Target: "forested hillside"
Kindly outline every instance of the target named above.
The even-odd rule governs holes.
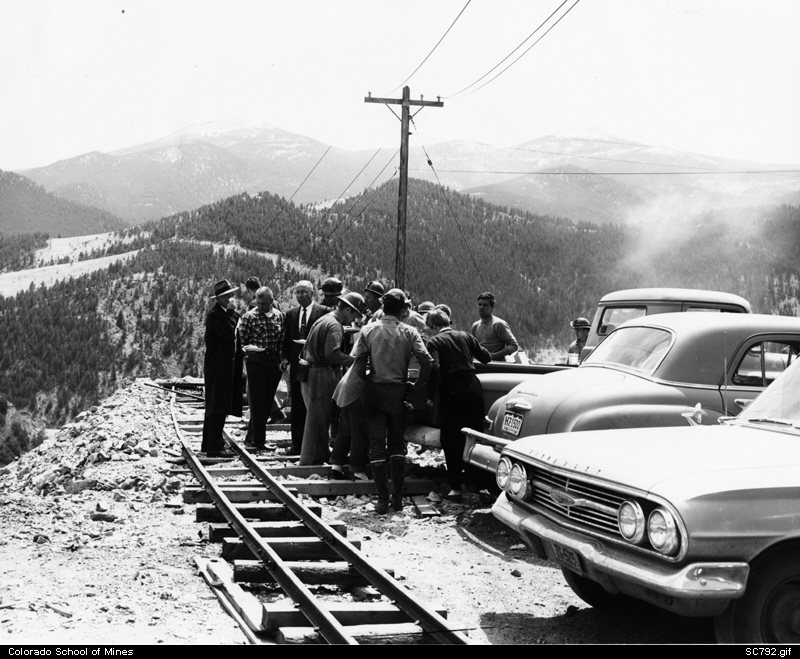
[[[719,212],[693,217],[660,217],[641,227],[598,225],[527,213],[519,214],[412,178],[409,185],[406,286],[418,301],[429,300],[450,304],[456,324],[464,328],[476,318],[475,297],[484,290],[494,291],[498,299],[497,314],[510,322],[522,344],[534,353],[569,337],[568,320],[592,312],[600,296],[615,289],[646,286],[682,286],[735,292],[749,299],[757,310],[772,312],[795,293],[774,282],[795,282],[798,274],[790,249],[798,246],[798,209],[792,206]],[[327,209],[292,205],[273,195],[241,195],[141,227],[151,233],[143,243],[176,237],[239,244],[252,249],[276,252],[339,276],[356,291],[372,278],[392,279],[395,270],[397,184],[388,185]],[[734,211],[738,227],[746,214],[753,229],[749,235],[736,235],[729,225]]]
[[[35,263],[34,252],[46,246],[49,238],[47,233],[38,233],[20,234],[6,236],[0,235],[0,272],[11,272],[33,267]]]
[[[110,213],[94,207],[71,202],[47,192],[44,188],[25,177],[14,173],[0,170],[0,231],[4,234],[15,234],[41,232],[56,236],[73,236],[117,230],[130,225]]]
[[[223,277],[239,283],[254,273],[273,287],[284,305],[291,303],[290,286],[296,279],[309,277],[309,267],[341,277],[352,289],[361,290],[368,279],[393,277],[396,227],[396,186],[389,185],[328,209],[292,205],[272,194],[242,195],[126,231],[127,249],[145,248],[134,258],[96,273],[0,299],[0,389],[18,408],[30,410],[52,422],[62,422],[135,376],[201,375],[204,317],[213,282]],[[699,287],[738,293],[751,301],[756,311],[797,315],[799,276],[796,255],[800,249],[800,209],[796,205],[748,210],[752,234],[734,236],[723,212],[682,219],[666,218],[645,227],[602,226],[528,214],[513,214],[479,200],[411,180],[409,199],[407,286],[419,302],[425,299],[450,304],[457,327],[466,327],[476,318],[475,297],[484,290],[493,290],[498,298],[497,314],[507,319],[531,357],[565,350],[571,338],[568,323],[573,317],[590,314],[600,296],[613,290],[643,286]],[[282,253],[275,262],[258,251]]]

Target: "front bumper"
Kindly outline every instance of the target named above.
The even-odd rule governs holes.
[[[659,563],[647,557],[623,551],[613,544],[561,527],[541,514],[528,512],[508,499],[504,492],[491,509],[496,518],[516,531],[538,556],[554,561],[599,583],[610,593],[622,593],[651,603],[682,615],[695,616],[716,616],[725,609],[729,601],[743,596],[749,572],[749,564],[741,562],[703,562],[680,566]],[[579,556],[578,564],[564,559],[575,555]]]
[[[465,445],[463,457],[465,463],[492,473],[496,473],[502,450],[512,441],[490,435],[467,428],[462,428],[465,438]]]

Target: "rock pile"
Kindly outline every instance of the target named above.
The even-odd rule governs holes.
[[[86,490],[114,491],[114,500],[127,500],[132,493],[149,493],[149,501],[162,500],[180,490],[184,484],[180,478],[168,476],[163,454],[180,455],[180,447],[171,426],[168,394],[145,385],[146,379],[139,379],[127,388],[119,390],[100,404],[79,414],[75,420],[53,433],[40,445],[14,462],[0,470],[0,492],[48,495],[74,495]]]

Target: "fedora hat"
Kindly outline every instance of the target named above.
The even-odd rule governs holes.
[[[239,286],[233,286],[227,279],[223,279],[214,284],[214,292],[211,298],[215,298],[224,295],[235,292],[239,290]]]

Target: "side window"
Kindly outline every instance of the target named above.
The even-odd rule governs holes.
[[[770,341],[765,341],[750,346],[736,369],[732,379],[733,384],[747,386],[766,387],[791,364],[796,360],[800,351],[800,346],[786,342]]]
[[[606,307],[603,312],[600,324],[598,328],[598,335],[603,336],[608,334],[625,321],[645,316],[647,311],[646,307]]]
[[[682,306],[682,311],[701,312],[730,313],[743,313],[746,311],[740,307],[714,306],[703,305],[702,303],[690,303],[684,302]]]

